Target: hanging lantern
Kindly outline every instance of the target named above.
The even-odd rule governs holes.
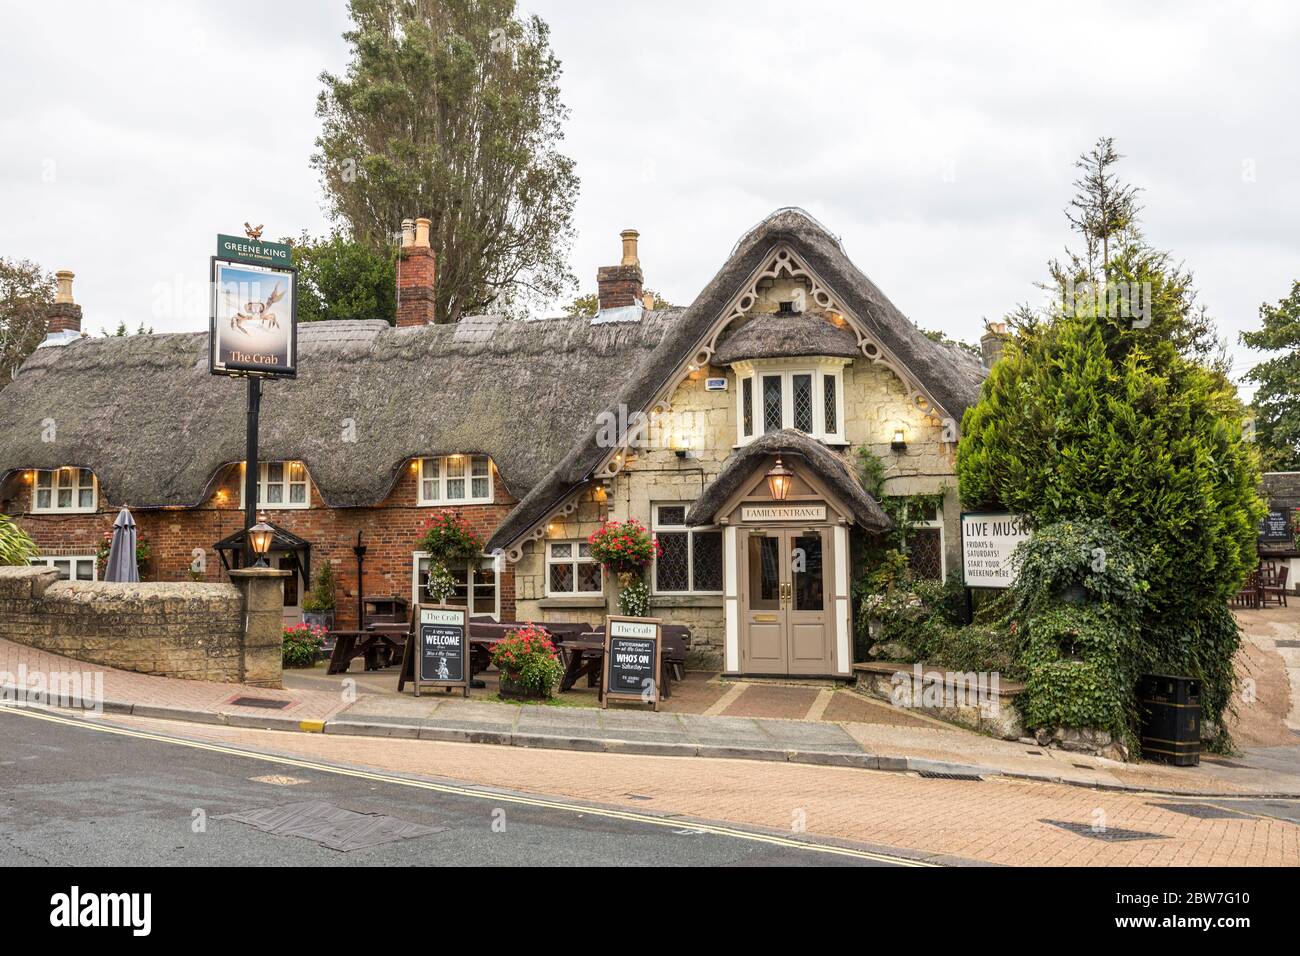
[[[785,500],[788,496],[792,486],[793,472],[784,467],[778,455],[775,465],[767,474],[767,480],[771,496],[775,500]]]

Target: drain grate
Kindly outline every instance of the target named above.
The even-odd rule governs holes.
[[[1247,814],[1243,814],[1238,812],[1207,804],[1195,803],[1158,803],[1153,805],[1162,809],[1202,819],[1232,819],[1249,818]]]
[[[1160,839],[1167,839],[1165,835],[1155,833],[1117,828],[1094,829],[1092,824],[1046,819],[1040,819],[1039,822],[1060,828],[1087,838],[1109,842],[1123,842]]]
[[[241,696],[233,699],[230,704],[234,706],[239,706],[260,708],[267,709],[282,709],[287,706],[290,702],[286,700],[279,700]]]
[[[448,827],[433,827],[409,823],[384,815],[357,812],[319,801],[308,801],[221,815],[216,819],[227,819],[242,823],[271,834],[298,837],[315,841],[328,848],[344,852],[401,840],[415,838],[446,831]]]
[[[973,774],[966,774],[930,771],[916,771],[919,777],[927,779],[938,779],[972,781],[982,781],[983,777]]]

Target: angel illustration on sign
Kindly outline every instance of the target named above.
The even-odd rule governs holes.
[[[271,306],[284,298],[284,290],[278,281],[265,301],[255,301],[247,302],[240,306],[237,299],[228,292],[226,294],[226,301],[233,313],[230,320],[230,326],[244,334],[249,334],[244,324],[253,321],[258,321],[263,329],[279,329],[279,324],[275,312],[271,311]]]

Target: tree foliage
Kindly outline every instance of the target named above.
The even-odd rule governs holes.
[[[1039,313],[1023,310],[1010,318],[1015,331],[984,383],[979,402],[965,413],[957,460],[959,492],[968,508],[1004,507],[1027,518],[1034,527],[1078,519],[1097,519],[1115,530],[1143,560],[1147,593],[1140,629],[1142,666],[1182,667],[1206,679],[1210,712],[1227,706],[1237,636],[1226,637],[1222,622],[1226,604],[1255,563],[1256,529],[1265,509],[1258,495],[1258,456],[1243,435],[1244,410],[1222,366],[1207,357],[1214,330],[1196,303],[1189,276],[1142,242],[1128,219],[1129,237],[1109,250],[1102,278],[1107,286],[1142,290],[1143,314],[1112,310],[1109,296],[1064,281],[1053,263],[1057,306]],[[1079,216],[1089,242],[1104,251],[1102,228],[1112,228],[1117,218]]]
[[[32,353],[44,338],[48,323],[48,308],[53,301],[56,285],[54,277],[35,263],[25,260],[11,260],[0,257],[0,388],[9,383],[25,359]]]
[[[1300,470],[1300,281],[1295,281],[1289,295],[1274,305],[1264,304],[1260,307],[1261,329],[1241,333],[1243,343],[1254,349],[1280,353],[1262,361],[1248,372],[1245,379],[1258,385],[1254,400],[1255,424],[1254,434],[1264,466],[1270,470]]]
[[[564,307],[564,314],[569,317],[594,317],[599,311],[599,297],[598,292],[593,291],[576,297]],[[644,289],[653,296],[653,305],[655,310],[671,309],[676,307],[651,289]]]
[[[293,261],[299,272],[297,313],[299,321],[386,319],[392,325],[396,316],[396,249],[392,245],[379,249],[354,241],[336,231],[326,238],[314,239],[305,233],[292,244]]]
[[[312,164],[321,175],[329,212],[360,241],[382,252],[403,218],[428,216],[437,264],[436,309],[451,322],[496,302],[497,308],[535,296],[554,300],[571,282],[566,259],[572,236],[572,211],[579,183],[571,160],[558,151],[567,110],[559,97],[560,64],[550,48],[548,25],[538,17],[517,18],[514,0],[351,0],[352,29],[344,35],[353,51],[343,75],[323,74],[317,112],[323,123]]]

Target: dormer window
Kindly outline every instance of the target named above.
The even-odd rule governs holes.
[[[32,508],[33,513],[94,513],[98,506],[97,480],[89,469],[66,467],[55,470],[42,470],[34,473]]]
[[[842,378],[845,361],[830,358],[796,360],[770,360],[735,363],[734,369],[738,377],[738,444],[746,444],[759,435],[783,429],[794,429],[831,443],[844,443]]]
[[[310,507],[310,483],[306,468],[302,462],[290,461],[286,462],[261,462],[258,468],[258,508],[268,510],[306,509]],[[241,481],[241,509],[243,506],[243,486]]]
[[[472,504],[491,504],[494,496],[492,463],[487,455],[453,455],[420,459],[419,506],[428,506]]]

